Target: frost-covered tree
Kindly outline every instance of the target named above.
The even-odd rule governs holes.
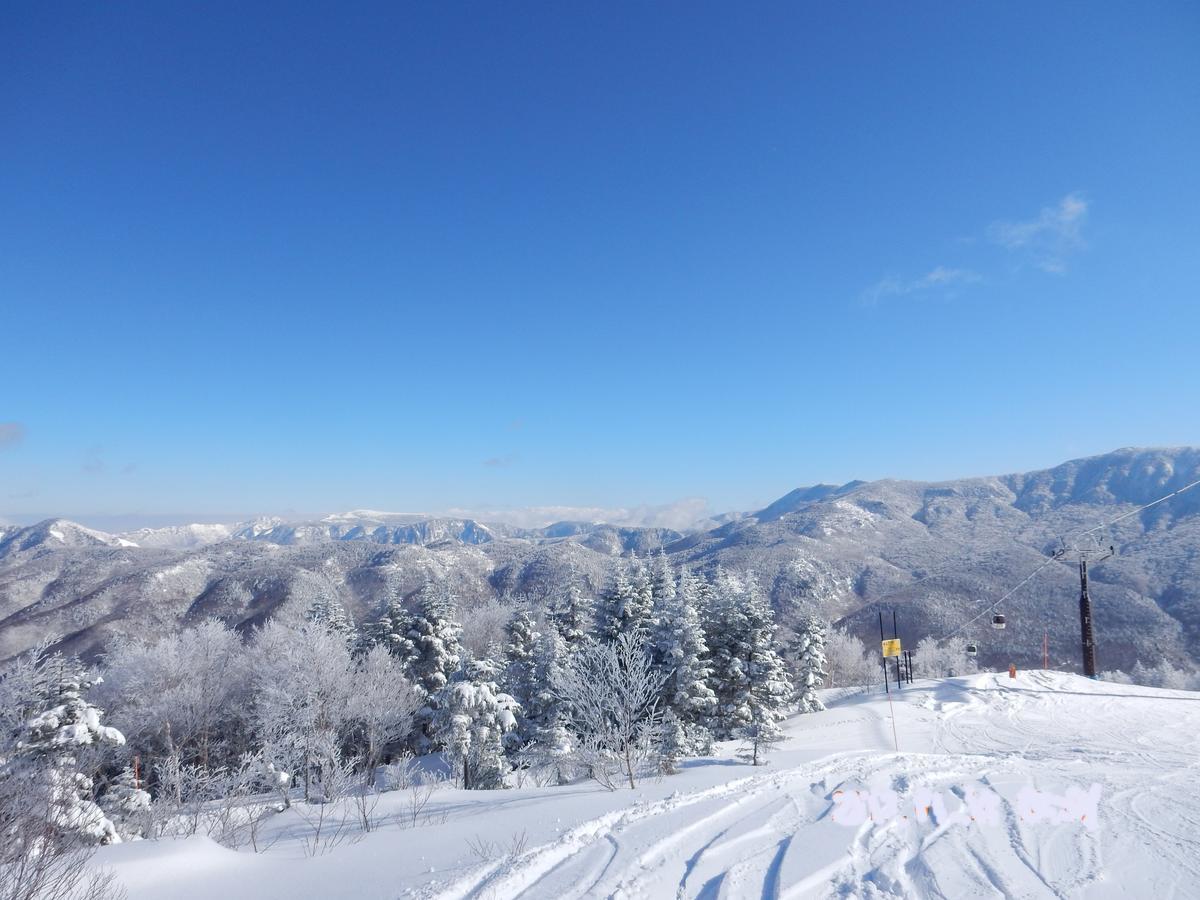
[[[208,620],[171,635],[119,641],[105,657],[104,679],[93,692],[98,702],[109,710],[109,720],[147,757],[178,754],[183,761],[211,768],[232,763],[241,752],[248,721],[250,698],[246,648],[238,634],[218,620]]]
[[[496,789],[504,786],[504,777],[510,769],[504,753],[504,735],[515,730],[520,709],[515,700],[500,690],[495,680],[497,667],[488,660],[470,660],[465,663],[459,674],[440,691],[431,727],[431,733],[444,750],[456,777],[465,789]]]
[[[99,806],[113,823],[122,840],[145,838],[149,821],[151,802],[151,796],[138,782],[132,769],[126,767],[110,783],[97,802]]]
[[[529,745],[525,751],[535,764],[545,768],[554,767],[560,783],[566,780],[567,764],[572,748],[572,740],[567,726],[568,716],[563,702],[556,693],[556,686],[561,680],[564,667],[569,658],[566,643],[557,631],[552,628],[539,636],[534,647],[532,689],[521,714],[529,730]]]
[[[327,630],[342,637],[351,647],[358,642],[358,634],[353,619],[338,599],[331,596],[322,596],[311,605],[305,616],[306,620],[323,626]]]
[[[967,654],[967,640],[962,637],[951,637],[941,643],[931,637],[926,637],[917,644],[913,657],[914,668],[918,677],[935,678],[951,677],[969,674],[977,672],[977,665],[974,659]],[[878,672],[881,663],[876,662]]]
[[[650,649],[655,666],[665,675],[663,706],[671,711],[681,730],[689,733],[690,737],[680,742],[680,752],[701,752],[710,741],[701,733],[716,704],[716,697],[709,682],[712,673],[707,662],[708,650],[699,608],[701,598],[700,579],[688,570],[681,571],[678,588],[667,572],[660,570],[655,575],[656,593],[651,619]]]
[[[1130,683],[1147,686],[1178,690],[1194,690],[1200,687],[1200,679],[1197,675],[1178,668],[1166,660],[1160,660],[1153,668],[1138,660],[1129,675]]]
[[[85,696],[94,683],[78,660],[58,655],[45,659],[37,683],[37,694],[30,705],[34,713],[20,727],[10,757],[4,761],[0,778],[26,781],[41,788],[48,799],[51,823],[58,832],[75,836],[89,843],[106,844],[121,841],[115,826],[94,801],[92,777],[79,770],[79,757],[82,752],[103,745],[124,745],[125,739],[119,730],[101,724],[102,710],[88,702]]]
[[[745,712],[738,716],[743,719],[735,734],[745,742],[743,756],[754,765],[760,764],[764,751],[783,738],[779,727],[792,696],[782,661],[775,649],[775,624],[771,606],[752,575],[746,581],[743,604],[744,640],[747,655],[745,662],[746,682],[742,702]]]
[[[577,579],[573,577],[568,583],[565,594],[550,610],[550,619],[564,642],[566,651],[570,652],[585,642],[590,636],[595,625],[597,613],[595,602],[585,594]]]
[[[589,642],[569,658],[555,689],[568,716],[576,747],[577,763],[600,783],[611,789],[615,787],[614,777],[624,778],[633,789],[637,775],[658,761],[662,746],[660,700],[664,679],[663,673],[654,667],[643,638],[635,631],[621,634],[611,642]]]
[[[717,569],[709,584],[704,612],[704,631],[708,654],[709,681],[715,700],[708,723],[715,739],[728,740],[745,722],[744,699],[748,684],[746,661],[749,649],[746,644],[747,624],[742,604],[743,586],[737,578],[723,569]]]
[[[373,784],[375,770],[388,750],[412,733],[418,711],[423,703],[423,697],[405,676],[400,662],[385,646],[377,645],[355,661],[351,678],[352,690],[347,711],[354,745],[363,762],[364,772],[368,784]]]
[[[632,572],[622,568],[618,569],[609,588],[602,597],[597,612],[597,634],[602,641],[613,642],[622,634],[634,634],[643,639],[648,636],[653,602],[651,579],[645,568],[639,561],[635,561]]]
[[[522,608],[517,610],[506,627],[504,652],[505,666],[501,682],[505,691],[517,702],[523,711],[519,721],[517,736],[521,746],[531,741],[535,724],[530,718],[531,705],[530,701],[537,689],[535,667],[536,646],[540,636],[528,611]]]
[[[826,652],[827,667],[831,687],[867,687],[879,677],[879,668],[868,656],[866,647],[862,640],[850,634],[843,628],[833,628],[827,633]]]
[[[660,729],[661,735],[660,766],[663,774],[678,774],[678,761],[693,751],[693,741],[685,724],[671,708],[667,707],[663,713]]]
[[[458,668],[462,657],[461,628],[455,617],[456,600],[443,583],[433,583],[423,591],[415,608],[408,616],[402,633],[396,640],[397,654],[404,662],[409,678],[432,699],[447,685]]]
[[[49,785],[40,780],[23,777],[27,772],[21,768],[15,771],[11,761],[0,767],[0,900],[123,900],[125,893],[111,872],[98,871],[89,863],[96,847],[75,833],[65,831],[58,825],[59,811]],[[15,736],[4,732],[0,740]]]
[[[409,615],[400,596],[392,595],[384,602],[375,619],[364,626],[361,630],[359,652],[365,652],[372,646],[384,646],[397,657],[401,657],[407,647],[402,640],[408,628]]]
[[[251,660],[254,677],[254,733],[266,764],[274,765],[281,772],[302,779],[306,799],[314,798],[313,785],[322,781],[326,773],[340,766],[340,749],[353,723],[355,680],[350,650],[342,637],[313,622],[296,628],[271,621],[258,632],[252,648]]]
[[[461,629],[461,643],[464,650],[477,657],[486,656],[490,651],[490,647],[497,642],[503,644],[505,629],[513,613],[513,604],[494,597],[489,597],[462,608],[460,612]]]
[[[823,686],[827,676],[826,645],[826,625],[815,617],[806,617],[800,624],[796,632],[791,651],[795,666],[794,681],[797,698],[797,709],[801,714],[825,710],[817,692]]]
[[[705,632],[710,651],[711,681],[717,701],[711,722],[714,735],[719,739],[738,737],[746,741],[751,761],[757,764],[764,749],[779,738],[778,727],[791,696],[783,665],[774,645],[775,623],[770,605],[753,574],[740,577],[719,569],[712,582]]]

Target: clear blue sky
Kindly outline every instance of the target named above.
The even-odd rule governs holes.
[[[618,506],[705,496],[716,510],[760,505],[800,484],[882,477],[940,478],[1023,470],[1128,445],[1200,444],[1200,6],[1193,3],[518,3],[252,4],[5,3],[0,41],[0,516],[240,513],[560,504]]]

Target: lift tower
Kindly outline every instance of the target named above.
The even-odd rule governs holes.
[[[1083,666],[1085,676],[1095,679],[1097,675],[1092,607],[1088,586],[1088,560],[1091,556],[1096,563],[1115,555],[1115,548],[1111,546],[1106,549],[1074,549],[1079,555],[1079,567],[1081,588],[1079,605],[1080,614]]]

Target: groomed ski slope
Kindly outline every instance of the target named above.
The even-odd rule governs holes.
[[[1109,684],[1052,672],[1022,672],[1016,677],[988,674],[907,685],[899,694],[848,697],[822,713],[790,719],[787,740],[757,769],[735,762],[731,743],[719,759],[693,761],[681,774],[610,794],[589,784],[498,792],[439,791],[430,805],[431,822],[412,829],[387,824],[360,841],[315,858],[304,858],[294,821],[280,815],[271,825],[279,839],[267,853],[234,852],[205,839],[127,844],[101,850],[99,862],[116,870],[134,900],[160,898],[556,898],[1048,897],[1200,897],[1200,694]],[[497,858],[482,861],[469,845],[480,837],[497,845]],[[379,812],[401,803],[400,795],[388,794]]]

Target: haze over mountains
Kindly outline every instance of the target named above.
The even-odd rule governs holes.
[[[1125,449],[1035,472],[934,483],[890,480],[797,488],[756,513],[724,515],[689,530],[568,520],[534,528],[464,518],[412,516],[360,511],[300,523],[273,519],[245,523],[189,525],[109,534],[56,518],[28,526],[0,526],[0,658],[9,657],[51,635],[83,655],[96,655],[115,634],[165,631],[213,615],[245,629],[274,616],[301,617],[316,598],[333,594],[361,621],[394,593],[410,596],[431,579],[448,579],[466,607],[492,596],[524,595],[541,604],[576,577],[597,593],[622,561],[662,551],[676,565],[754,571],[782,613],[796,608],[843,622],[867,639],[877,632],[877,610],[896,608],[906,643],[956,632],[978,642],[985,663],[1041,661],[1043,632],[1049,636],[1052,663],[1076,664],[1078,656],[1078,573],[1073,563],[1052,563],[1002,605],[1010,625],[1003,633],[990,630],[986,608],[1038,567],[1061,542],[1078,543],[1085,531],[1200,479],[1200,448]],[[1164,657],[1183,665],[1200,647],[1200,493],[1200,487],[1123,520],[1094,538],[1118,554],[1092,571],[1100,666],[1110,668]]]

